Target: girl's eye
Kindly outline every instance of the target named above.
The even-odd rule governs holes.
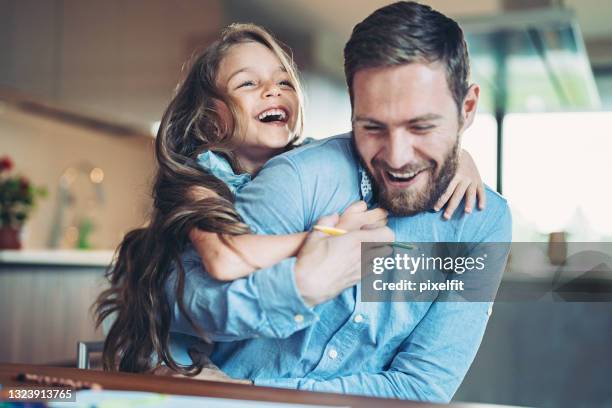
[[[290,82],[292,81],[286,80],[282,80],[284,81],[280,81],[279,84],[284,86],[291,87],[289,88],[294,89],[294,87],[292,83]]]
[[[250,81],[245,81],[240,84],[236,89],[241,88],[249,86],[251,86],[255,85],[254,82],[249,80]]]

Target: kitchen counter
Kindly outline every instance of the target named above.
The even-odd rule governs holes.
[[[101,291],[109,286],[105,274],[113,258],[113,251],[105,250],[43,250],[26,249],[22,250],[0,250],[0,324],[0,331],[3,335],[0,351],[0,361],[9,362],[48,363],[52,364],[74,362],[77,341],[96,341],[103,338],[101,331],[95,327],[90,308]]]
[[[25,265],[43,265],[66,266],[81,266],[106,267],[112,262],[114,251],[110,250],[53,250],[49,249],[33,250],[24,249],[26,250],[0,250],[0,264]]]

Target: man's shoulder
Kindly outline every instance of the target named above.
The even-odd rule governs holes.
[[[445,220],[442,215],[446,208],[436,211],[431,210],[421,213],[413,217],[408,217],[407,227],[401,226],[402,234],[410,236],[414,234],[420,239],[425,241],[433,239],[437,241],[458,242],[511,242],[511,215],[507,200],[501,195],[489,187],[485,185],[486,206],[483,210],[475,209],[470,213],[465,213],[465,197],[455,211],[450,220]]]
[[[473,235],[472,239],[476,241],[492,241],[507,242],[511,241],[512,220],[509,206],[506,198],[485,184],[486,204],[485,210],[477,210],[466,217],[466,225],[467,229],[472,231]]]
[[[491,207],[494,210],[499,210],[504,212],[509,209],[508,203],[506,198],[492,188],[485,184],[485,190],[487,203],[487,207]]]

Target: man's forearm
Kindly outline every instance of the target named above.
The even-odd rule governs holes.
[[[297,378],[283,379],[255,380],[255,385],[277,387],[313,391],[361,395],[384,398],[393,398],[409,400],[448,403],[452,397],[447,391],[435,385],[425,383],[424,379],[396,370],[390,370],[385,372],[375,374],[361,373],[322,381],[318,380]]]

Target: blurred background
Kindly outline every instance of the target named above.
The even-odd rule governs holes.
[[[257,22],[270,30],[292,50],[306,87],[306,137],[322,138],[350,130],[350,109],[342,68],[342,49],[354,25],[387,1],[264,0],[98,1],[58,0],[0,0],[0,156],[9,155],[16,172],[47,191],[19,232],[23,250],[0,252],[0,361],[64,362],[74,358],[74,339],[100,338],[85,313],[102,284],[102,273],[124,233],[144,222],[150,205],[150,183],[154,168],[151,146],[161,115],[171,97],[186,59],[216,39],[221,29],[231,22]],[[458,20],[466,33],[472,64],[472,80],[482,85],[481,102],[475,124],[464,136],[463,145],[475,159],[486,182],[507,197],[513,210],[514,241],[611,241],[612,233],[610,174],[612,170],[612,2],[592,0],[437,0],[423,2]],[[609,303],[534,305],[525,304],[497,305],[477,360],[455,399],[536,406],[611,406],[612,392],[606,381],[612,370],[612,316]],[[62,321],[46,316],[41,310],[61,311]]]

